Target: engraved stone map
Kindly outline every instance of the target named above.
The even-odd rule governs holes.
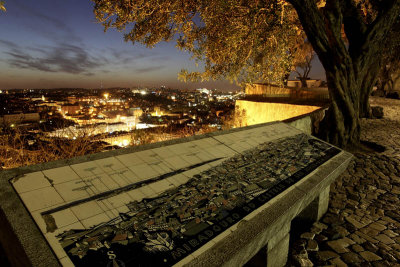
[[[211,135],[201,139],[135,152],[116,155],[101,159],[30,173],[10,181],[63,266],[170,266],[197,256],[202,247],[213,245],[221,236],[229,234],[230,228],[258,208],[306,176],[322,164],[340,152],[340,150],[283,123],[275,123],[259,127],[247,128],[218,135]]]

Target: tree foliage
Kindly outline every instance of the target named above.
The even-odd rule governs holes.
[[[301,81],[303,89],[304,88],[308,87],[307,86],[306,80],[309,78],[309,74],[311,70],[312,65],[311,62],[313,59],[315,55],[315,53],[310,43],[306,41],[298,46],[292,53],[293,55],[293,69],[298,76],[298,77]]]
[[[360,117],[371,116],[368,100],[382,63],[382,45],[388,42],[387,37],[400,13],[400,0],[257,0],[253,1],[235,0],[189,0],[185,1],[171,0],[121,0],[117,1],[103,0],[92,0],[95,4],[96,18],[104,24],[105,28],[114,27],[120,30],[126,30],[125,41],[140,42],[150,47],[161,41],[169,41],[176,38],[178,47],[192,53],[194,58],[205,62],[205,68],[203,73],[182,72],[184,78],[201,79],[226,77],[232,80],[255,81],[253,80],[279,81],[292,66],[290,49],[305,40],[303,30],[325,69],[331,104],[323,124],[325,131],[321,137],[340,146],[360,142]]]
[[[6,12],[5,3],[4,1],[0,1],[0,9],[1,11]]]
[[[17,128],[8,129],[6,128],[0,128],[0,170],[3,168],[14,168],[29,165],[42,163],[61,159],[65,159],[103,151],[105,145],[100,142],[93,141],[89,136],[80,136],[74,140],[70,140],[63,138],[49,138],[42,132],[40,132],[34,137],[35,143],[31,145],[29,140],[33,140],[31,135]]]
[[[160,41],[167,41],[176,40],[178,49],[189,51],[197,62],[205,62],[204,72],[190,72],[183,69],[179,76],[183,80],[202,80],[226,78],[237,82],[260,81],[280,81],[288,69],[292,68],[292,55],[287,51],[293,47],[304,42],[305,37],[294,10],[281,1],[218,1],[208,0],[198,1],[190,0],[186,1],[174,0],[164,1],[156,0],[121,1],[94,0],[96,17],[106,28],[113,27],[125,32],[125,40],[144,44],[151,48]]]

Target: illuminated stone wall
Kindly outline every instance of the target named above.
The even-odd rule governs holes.
[[[258,102],[243,100],[237,100],[235,108],[235,126],[240,127],[275,121],[279,121],[283,120],[309,113],[321,108],[317,106],[297,105],[277,103]]]
[[[245,88],[245,94],[248,95],[255,95],[274,96],[289,96],[294,93],[292,89],[285,88],[266,84],[247,84]]]
[[[288,88],[282,87],[266,84],[247,84],[245,88],[245,92],[246,96],[250,96],[277,97],[284,97],[305,98],[310,99],[308,98],[319,99],[329,99],[329,95],[327,87],[320,87],[310,86],[311,88]]]

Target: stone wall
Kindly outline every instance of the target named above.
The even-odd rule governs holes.
[[[267,84],[263,84],[246,84],[245,91],[246,97],[253,97],[257,96],[268,97],[285,97],[307,99],[329,99],[328,88],[324,87],[317,87],[316,85],[312,86],[310,84],[309,88],[304,88],[300,89],[300,87],[284,87],[273,85]]]
[[[243,100],[237,100],[235,110],[236,111],[235,124],[236,127],[240,127],[275,121],[283,121],[295,117],[302,121],[296,122],[296,125],[304,125],[300,127],[304,128],[307,123],[307,119],[311,125],[311,120],[299,116],[306,115],[321,108],[317,106],[303,105],[297,105],[281,103],[277,103],[259,102]]]
[[[292,95],[294,90],[282,87],[275,86],[267,84],[247,84],[245,88],[245,94],[248,95],[257,95],[270,96],[268,97],[275,96],[288,96]]]
[[[309,88],[313,87],[317,87],[321,86],[322,82],[321,80],[306,80],[307,86]],[[299,80],[289,80],[287,84],[289,86],[287,87],[301,88],[301,81]]]
[[[283,121],[296,128],[308,134],[310,134],[314,135],[318,133],[319,129],[319,125],[321,121],[324,117],[325,116],[325,112],[327,109],[326,107],[322,107],[310,113],[305,114],[295,117],[284,120]]]

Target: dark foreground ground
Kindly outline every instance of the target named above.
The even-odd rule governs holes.
[[[382,153],[363,149],[352,149],[355,158],[346,171],[331,187],[329,210],[319,222],[297,232],[296,237],[291,242],[288,266],[400,266],[400,127],[400,100],[371,97],[371,105],[378,105],[384,107],[384,119],[366,119],[362,121],[362,139],[385,146],[386,150]]]

